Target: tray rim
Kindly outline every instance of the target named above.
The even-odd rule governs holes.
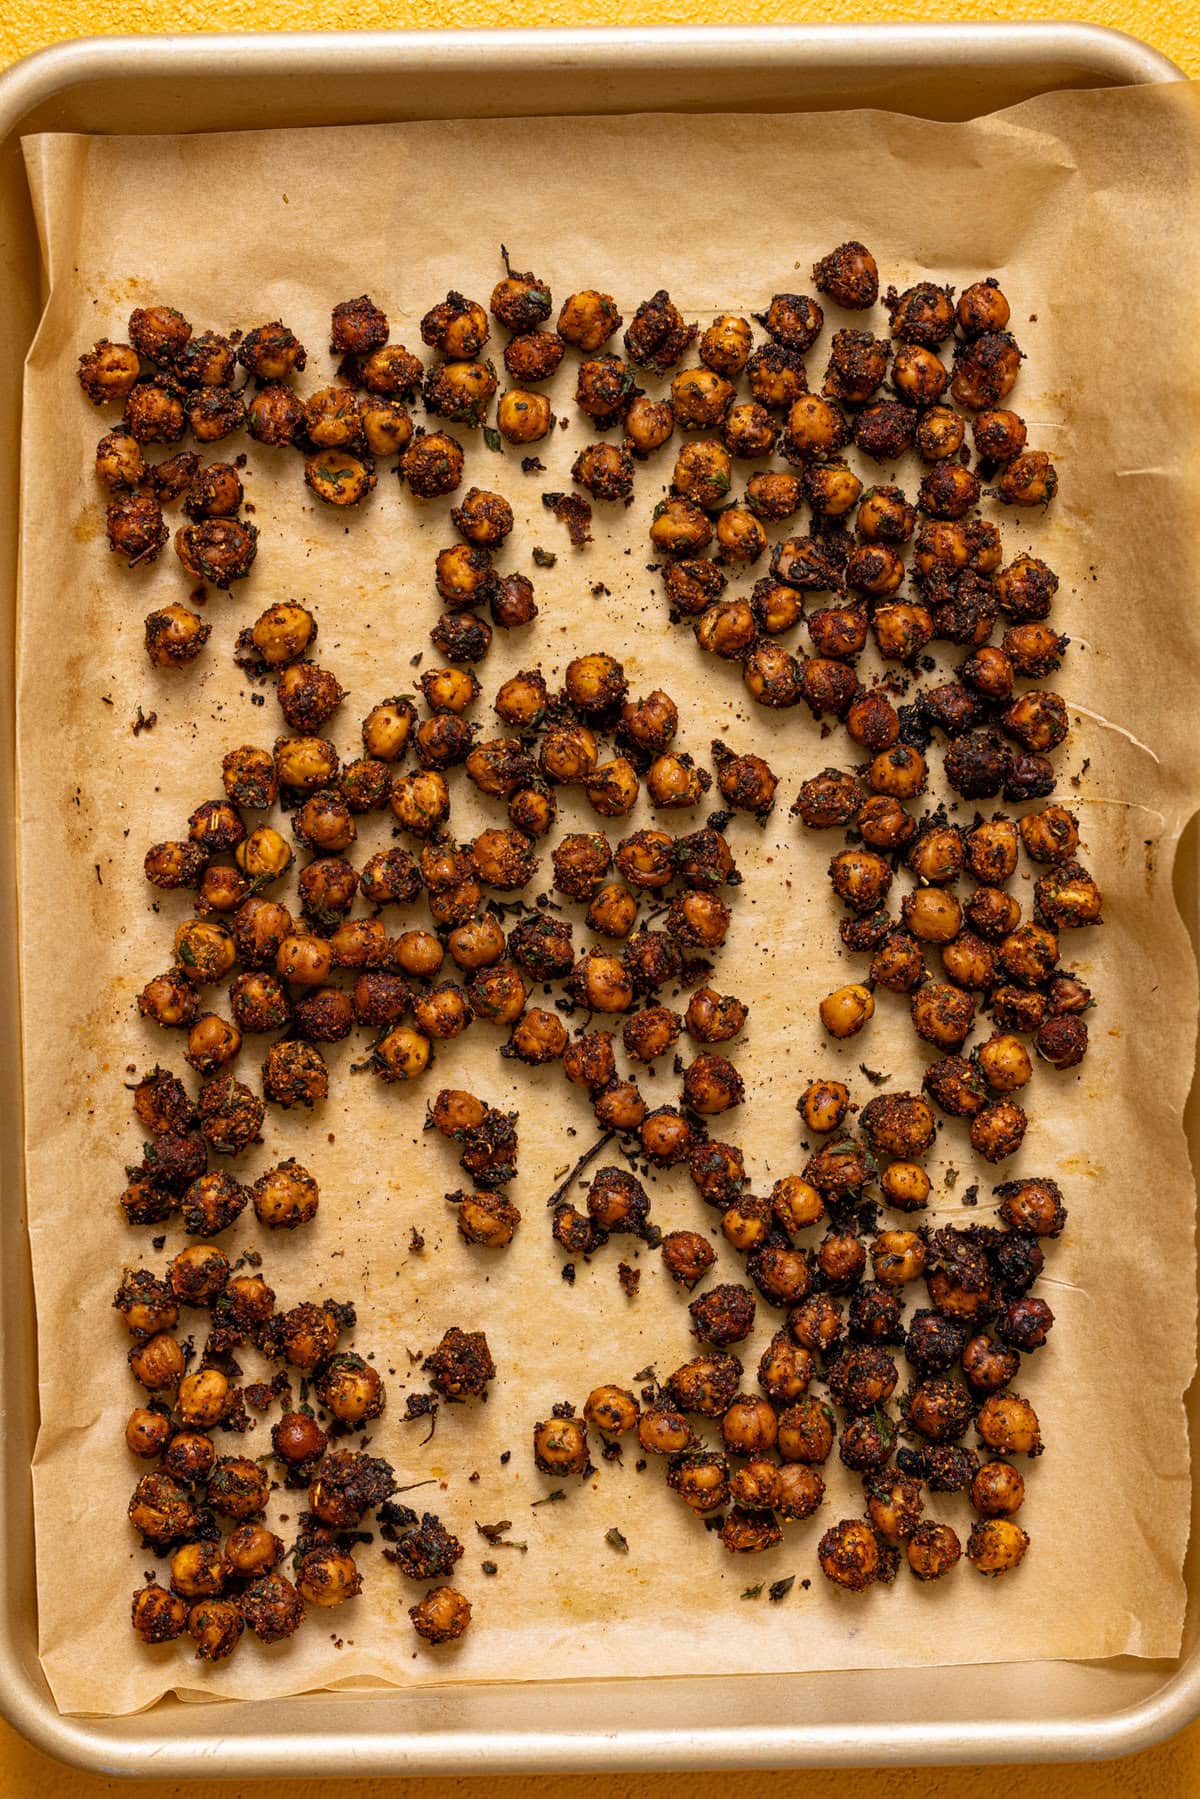
[[[493,1773],[762,1767],[899,1766],[1126,1757],[1162,1741],[1200,1714],[1200,1649],[1143,1700],[1115,1711],[1061,1719],[922,1722],[850,1722],[574,1730],[498,1729],[366,1730],[332,1740],[320,1729],[286,1728],[226,1735],[138,1730],[139,1719],[154,1720],[156,1708],[132,1718],[109,1720],[60,1715],[43,1680],[0,1626],[0,1714],[34,1746],[60,1761],[105,1775],[260,1779],[279,1774],[472,1773],[484,1762]],[[11,147],[27,114],[74,88],[146,74],[180,80],[225,75],[234,59],[245,74],[350,73],[358,66],[410,74],[424,65],[445,69],[486,49],[490,60],[511,67],[543,66],[546,54],[594,56],[618,72],[659,65],[665,55],[734,59],[744,67],[786,54],[803,56],[811,69],[854,59],[873,67],[962,67],[964,43],[976,56],[1019,68],[1022,47],[1072,63],[1104,86],[1186,79],[1169,57],[1130,34],[1080,21],[901,24],[578,28],[135,34],[80,37],[34,51],[0,72],[0,147]],[[12,1527],[9,1503],[0,1492],[0,1540]],[[13,1326],[0,1317],[0,1362],[6,1358]],[[211,1724],[234,1700],[195,1713]],[[8,1436],[0,1432],[0,1472]]]

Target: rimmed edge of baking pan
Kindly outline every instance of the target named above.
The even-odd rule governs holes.
[[[29,1463],[37,1422],[36,1359],[20,1160],[19,979],[15,945],[13,632],[5,626],[0,642],[0,1050],[13,1076],[0,1091],[0,1711],[47,1754],[107,1774],[250,1780],[280,1775],[563,1771],[903,1764],[1094,1758],[1130,1754],[1168,1736],[1200,1711],[1200,1647],[1193,1640],[1180,1663],[1117,1662],[1057,1665],[1061,1713],[1047,1717],[1040,1664],[892,1671],[802,1675],[739,1678],[735,1722],[714,1725],[711,1679],[319,1692],[279,1702],[162,1703],[135,1717],[104,1720],[60,1717],[38,1666]],[[18,139],[32,130],[178,132],[191,107],[209,130],[476,114],[881,107],[939,118],[967,118],[1053,88],[1129,85],[1181,78],[1167,58],[1124,34],[1082,25],[968,25],[219,35],[76,40],[35,54],[0,76],[0,267],[13,271],[0,356],[0,397],[8,442],[17,443],[22,363],[40,312],[37,251]],[[14,551],[0,563],[0,603],[9,622],[15,605],[17,468],[0,469],[0,533]],[[1175,872],[1180,901],[1196,938],[1198,829],[1186,832]]]

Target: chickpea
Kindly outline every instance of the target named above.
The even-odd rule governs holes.
[[[584,790],[591,806],[601,817],[610,818],[625,816],[632,810],[638,798],[639,786],[637,770],[626,757],[617,756],[607,762],[598,765],[583,782]]]
[[[675,422],[673,409],[669,401],[655,401],[644,395],[635,392],[624,412],[625,448],[635,459],[644,460],[665,444],[673,434]]]
[[[583,1421],[572,1417],[557,1417],[535,1424],[533,1436],[534,1458],[538,1470],[544,1474],[555,1476],[584,1475],[587,1471],[590,1460],[587,1427]]]
[[[148,1392],[162,1392],[175,1388],[183,1374],[184,1364],[183,1352],[177,1341],[165,1332],[160,1332],[134,1344],[129,1353],[129,1366],[135,1378]]]
[[[646,789],[651,805],[669,811],[698,805],[712,785],[712,775],[704,768],[699,768],[683,750],[656,757],[646,771]]]
[[[1018,1470],[1006,1461],[994,1460],[982,1464],[973,1478],[970,1489],[971,1503],[984,1518],[1011,1518],[1019,1509],[1024,1500],[1025,1488],[1023,1477]]]
[[[695,1440],[693,1432],[682,1412],[661,1401],[642,1411],[637,1427],[639,1445],[646,1453],[673,1456],[681,1454],[690,1448]]]
[[[936,887],[920,887],[903,899],[901,909],[904,925],[911,936],[922,942],[948,944],[961,930],[963,918],[962,906],[954,894]]]
[[[982,1107],[971,1120],[970,1137],[972,1148],[986,1160],[993,1163],[1005,1159],[1019,1149],[1027,1127],[1027,1118],[1023,1111],[1012,1102],[1000,1101]]]
[[[681,370],[672,377],[670,396],[674,420],[681,429],[712,429],[720,426],[733,400],[733,387],[727,379],[706,367]]]
[[[813,270],[813,279],[820,293],[827,294],[836,304],[852,310],[864,310],[875,303],[879,290],[878,271],[874,256],[860,243],[852,240],[837,247],[816,263]]]
[[[149,661],[153,667],[164,669],[186,666],[198,656],[211,633],[211,626],[187,607],[178,602],[173,602],[167,606],[148,614],[145,621],[145,644]]]
[[[925,966],[919,944],[905,932],[890,932],[883,940],[875,952],[870,966],[869,977],[872,982],[894,992],[903,993],[911,992],[925,977]]]
[[[800,666],[795,657],[777,644],[760,641],[750,645],[743,656],[743,682],[755,703],[774,709],[786,708],[797,704],[801,696]]]
[[[600,832],[582,834],[569,834],[560,840],[552,854],[555,887],[569,898],[592,900],[598,894],[612,865],[612,852],[607,838]]]
[[[692,557],[707,548],[714,538],[714,527],[703,511],[689,500],[677,497],[671,497],[659,503],[655,508],[649,534],[652,545],[662,553],[679,556]]]
[[[706,1239],[697,1232],[682,1230],[664,1234],[661,1245],[663,1261],[671,1278],[690,1291],[715,1262],[715,1252]]]
[[[587,1423],[608,1439],[625,1435],[637,1428],[640,1417],[640,1409],[634,1395],[627,1390],[611,1385],[604,1385],[592,1390],[584,1406],[584,1417]]]
[[[904,342],[894,352],[891,368],[892,384],[900,399],[911,408],[933,406],[940,400],[950,380],[950,372],[931,348]],[[914,418],[914,438],[920,422]]]
[[[798,1176],[788,1175],[775,1182],[771,1195],[772,1216],[784,1232],[792,1236],[820,1221],[825,1214],[824,1202],[818,1189]]]
[[[839,1081],[821,1080],[811,1084],[802,1096],[799,1107],[806,1129],[821,1134],[837,1129],[844,1121],[849,1105],[849,1090]]]
[[[730,455],[746,461],[769,456],[776,443],[779,427],[765,407],[756,401],[734,402],[726,415],[722,428],[723,445]],[[753,495],[748,494],[748,503],[757,517],[789,517],[796,507],[773,514],[770,506],[786,505],[786,494],[795,489],[795,478],[778,473],[766,473],[752,478],[750,485],[758,484]]]
[[[984,1519],[973,1526],[968,1539],[966,1552],[968,1559],[982,1575],[995,1576],[1012,1570],[1020,1565],[1029,1546],[1029,1536],[1021,1527],[1005,1517]]]
[[[569,296],[561,308],[557,327],[560,337],[590,356],[613,336],[624,321],[612,296],[595,290],[583,290]]]
[[[743,600],[720,602],[707,608],[696,621],[693,628],[697,643],[702,650],[730,661],[739,661],[754,642],[757,635],[757,624],[749,604]]]
[[[186,1631],[188,1620],[188,1608],[184,1599],[152,1581],[134,1594],[131,1606],[131,1622],[133,1630],[142,1642],[148,1645],[157,1645],[175,1640]]]
[[[942,1051],[958,1050],[969,1034],[974,1022],[975,1002],[969,993],[954,986],[929,981],[915,992],[911,1001],[911,1017],[916,1034]]]
[[[912,662],[933,636],[933,621],[927,608],[919,604],[897,602],[876,607],[871,618],[871,628],[879,653],[887,660]]]
[[[753,402],[772,412],[787,412],[808,393],[807,370],[800,354],[775,342],[759,347],[749,359],[745,370]],[[788,441],[786,437],[781,445],[784,455],[788,454]]]
[[[778,1425],[775,1412],[767,1399],[744,1394],[735,1399],[721,1420],[721,1435],[726,1448],[730,1453],[747,1458],[753,1458],[769,1452],[775,1445],[778,1433]]]
[[[667,1485],[694,1511],[703,1516],[717,1510],[729,1501],[729,1477],[728,1464],[723,1456],[698,1449],[686,1453],[675,1460],[668,1470]]]
[[[834,1038],[843,1039],[856,1035],[872,1017],[875,1009],[874,998],[868,989],[860,985],[852,984],[838,989],[821,1001],[818,1010],[823,1027]]]
[[[856,913],[863,915],[875,912],[884,902],[892,884],[892,870],[884,859],[870,850],[847,849],[834,856],[829,865],[829,873],[835,894]]]
[[[132,345],[115,344],[103,338],[79,357],[78,378],[84,393],[94,405],[121,403],[127,399],[139,378],[140,366],[138,353]]]
[[[1018,374],[1022,355],[1014,338],[1007,331],[984,331],[961,344],[956,352],[951,390],[958,404],[971,411],[983,411],[997,406],[1010,392]]]

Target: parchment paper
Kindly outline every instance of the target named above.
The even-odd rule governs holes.
[[[1177,1653],[1191,1484],[1182,1396],[1194,1369],[1193,1187],[1181,1124],[1197,1026],[1193,958],[1170,892],[1173,846],[1196,801],[1197,606],[1196,99],[1187,89],[1050,96],[967,126],[880,115],[502,121],[163,139],[40,138],[25,144],[50,284],[27,384],[20,705],[29,1217],[37,1290],[43,1420],[35,1466],[42,1662],[63,1710],[125,1714],[164,1694],[274,1696],[322,1686],[745,1672]],[[435,613],[432,556],[451,537],[446,504],[416,505],[387,473],[360,517],[320,508],[302,486],[299,458],[241,442],[262,545],[251,581],[208,601],[213,640],[191,673],[155,677],[142,656],[142,616],[188,590],[172,555],[131,574],[106,553],[91,444],[113,420],[84,407],[72,374],[78,351],[103,333],[122,339],[131,305],[164,297],[215,329],[283,316],[310,346],[306,390],[332,378],[325,340],[331,303],[368,289],[411,347],[421,312],[452,285],[487,300],[501,240],[555,289],[610,287],[626,312],[664,283],[691,318],[761,308],[776,289],[808,286],[812,259],[849,235],[873,245],[886,281],[1001,277],[1028,360],[1013,399],[1062,471],[1062,495],[1048,517],[1006,516],[1006,550],[1034,546],[1063,576],[1054,621],[1075,640],[1061,677],[1075,726],[1058,762],[1107,903],[1103,930],[1065,936],[1064,955],[1099,992],[1089,1059],[1066,1077],[1038,1067],[1025,1149],[997,1175],[972,1162],[961,1125],[947,1120],[934,1156],[938,1218],[989,1219],[993,1179],[1046,1171],[1062,1180],[1072,1217],[1041,1284],[1058,1317],[1050,1347],[1021,1370],[1049,1448],[1029,1469],[1031,1553],[1018,1577],[986,1584],[965,1564],[933,1590],[908,1579],[856,1599],[829,1588],[815,1566],[819,1532],[860,1503],[835,1457],[823,1512],[766,1557],[732,1559],[629,1453],[560,1503],[529,1509],[552,1485],[532,1469],[530,1427],[555,1402],[654,1364],[662,1376],[693,1352],[683,1295],[648,1251],[636,1301],[617,1287],[618,1240],[564,1284],[543,1201],[595,1132],[587,1105],[554,1068],[531,1074],[497,1058],[498,1036],[481,1025],[443,1055],[425,1085],[390,1090],[347,1071],[363,1040],[332,1051],[333,1097],[313,1118],[271,1114],[249,1172],[294,1152],[319,1176],[323,1206],[313,1230],[275,1241],[244,1220],[230,1241],[261,1250],[282,1304],[322,1291],[359,1300],[357,1343],[389,1371],[390,1405],[372,1440],[444,1518],[468,1546],[456,1578],[476,1608],[471,1632],[452,1650],[418,1648],[404,1611],[416,1595],[369,1549],[365,1597],[273,1649],[246,1639],[231,1664],[206,1669],[176,1646],[148,1654],[129,1637],[128,1597],[153,1559],[133,1543],[124,1508],[138,1472],[121,1440],[135,1392],[109,1302],[123,1262],[166,1263],[115,1209],[138,1139],[123,1082],[159,1058],[182,1070],[182,1041],[141,1026],[131,1001],[161,965],[187,900],[145,887],[141,856],[219,786],[221,753],[283,728],[230,661],[236,631],[273,598],[302,596],[320,615],[319,657],[352,692],[333,732],[349,754],[370,703],[410,686]],[[573,423],[542,446],[544,477],[470,439],[468,478],[508,494],[519,522],[502,564],[534,574],[543,612],[531,631],[498,636],[482,675],[488,697],[513,669],[538,660],[552,679],[581,648],[617,650],[637,691],[662,683],[681,703],[681,743],[705,759],[714,731],[767,755],[784,780],[766,830],[739,818],[730,829],[746,878],[716,983],[751,1000],[750,1029],[736,1051],[750,1098],[716,1128],[744,1145],[755,1190],[803,1163],[795,1097],[817,1071],[842,1071],[865,1103],[861,1061],[914,1088],[924,1065],[900,1003],[884,994],[869,1032],[841,1048],[820,1037],[816,999],[863,964],[842,954],[824,868],[834,843],[802,834],[786,811],[801,779],[848,752],[799,710],[775,717],[749,704],[737,676],[669,626],[644,531],[675,450],[641,471],[633,509],[598,508],[594,543],[577,553],[541,505],[586,436],[569,400],[575,357],[554,391]],[[441,1196],[462,1181],[451,1147],[420,1129],[427,1097],[447,1081],[520,1109],[520,1232],[507,1255],[466,1249]],[[402,1417],[411,1364],[451,1323],[486,1327],[500,1372],[487,1407],[445,1408],[430,1446]],[[657,1223],[713,1229],[685,1173],[650,1176]],[[472,1525],[504,1518],[529,1551],[489,1550]],[[749,1584],[799,1576],[783,1604],[738,1597]],[[452,824],[465,837],[483,815],[460,777]],[[931,1498],[930,1512],[968,1528],[965,1503]],[[666,1065],[644,1085],[656,1103],[678,1091]],[[778,1315],[761,1306],[747,1378]],[[718,1275],[738,1279],[742,1266],[719,1238]],[[159,714],[153,732],[130,734],[137,706]],[[378,820],[360,834],[361,857],[387,837]],[[559,553],[552,571],[531,568],[537,543]],[[261,1048],[248,1040],[239,1071],[253,1080]]]

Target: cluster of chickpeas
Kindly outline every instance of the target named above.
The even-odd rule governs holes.
[[[1020,1565],[1030,1540],[1016,1518],[1026,1491],[1017,1461],[1043,1451],[1033,1405],[1012,1389],[1023,1357],[1044,1345],[1054,1318],[1048,1305],[1030,1292],[1045,1262],[1041,1241],[1060,1235],[1068,1216],[1055,1181],[1035,1177],[997,1188],[999,1224],[912,1230],[878,1226],[867,1194],[877,1180],[891,1206],[910,1213],[924,1205],[930,1185],[919,1160],[932,1144],[936,1121],[927,1100],[906,1093],[878,1094],[860,1113],[858,1139],[844,1130],[850,1095],[836,1080],[812,1083],[801,1103],[807,1131],[825,1139],[800,1173],[779,1178],[768,1197],[750,1193],[740,1152],[731,1144],[707,1143],[690,1166],[702,1198],[719,1211],[721,1235],[745,1257],[752,1285],[721,1282],[692,1299],[688,1311],[703,1352],[639,1394],[611,1383],[591,1391],[580,1414],[566,1402],[533,1427],[533,1454],[538,1471],[555,1478],[591,1474],[591,1431],[609,1455],[631,1434],[645,1456],[664,1458],[667,1486],[739,1555],[777,1547],[785,1526],[815,1516],[826,1497],[822,1467],[834,1452],[862,1482],[866,1516],[837,1521],[819,1541],[818,1562],[831,1582],[854,1591],[894,1578],[901,1554],[918,1581],[938,1579],[958,1563],[963,1545],[951,1523],[924,1517],[925,1495],[967,1494],[975,1513],[965,1555],[982,1574],[997,1575]],[[592,1180],[587,1207],[608,1229],[646,1231],[651,1200],[634,1174],[609,1167]],[[673,1279],[690,1292],[714,1265],[714,1249],[701,1232],[679,1229],[660,1238],[663,1261]],[[753,1334],[759,1301],[785,1315],[758,1361],[755,1391],[734,1348]],[[906,1291],[919,1282],[927,1300],[905,1319]],[[908,1389],[898,1396],[900,1349],[911,1371]],[[802,1239],[819,1224],[825,1233],[814,1247]],[[719,1434],[719,1444],[703,1441],[705,1422]],[[980,1449],[962,1442],[973,1426]]]
[[[371,1361],[338,1345],[355,1323],[354,1306],[325,1298],[280,1309],[255,1255],[236,1262],[213,1240],[234,1224],[247,1198],[228,1175],[201,1173],[209,1148],[229,1157],[245,1146],[245,1131],[214,1133],[204,1094],[197,1106],[178,1077],[158,1067],[134,1088],[134,1113],[147,1138],[146,1157],[126,1197],[126,1209],[159,1223],[179,1209],[186,1233],[200,1239],[179,1251],[160,1275],[145,1266],[125,1271],[113,1302],[132,1338],[127,1365],[146,1396],[128,1417],[124,1438],[131,1455],[155,1466],[137,1481],[127,1513],[145,1548],[170,1559],[166,1584],[151,1578],[132,1596],[133,1631],[149,1646],[189,1636],[201,1660],[216,1662],[232,1656],[246,1628],[266,1644],[292,1636],[311,1609],[324,1611],[358,1596],[364,1583],[352,1551],[362,1522],[374,1514],[398,1545],[389,1557],[413,1580],[428,1582],[450,1574],[463,1546],[428,1515],[416,1536],[416,1514],[389,1502],[397,1483],[387,1460],[338,1444],[367,1428],[385,1410],[386,1385]],[[423,1361],[433,1393],[451,1402],[482,1393],[495,1371],[483,1335],[452,1327]],[[293,1160],[262,1176],[253,1189],[254,1212],[267,1227],[309,1222],[317,1208],[317,1183]],[[454,1640],[467,1628],[471,1607],[463,1595],[443,1584],[429,1589],[409,1611],[416,1633],[433,1644]],[[254,1427],[248,1407],[263,1413],[278,1400],[284,1408],[272,1428],[270,1458],[218,1453],[213,1433],[243,1434]],[[291,1551],[264,1520],[272,1496],[279,1486],[306,1492],[307,1504]],[[234,1384],[247,1347],[278,1366],[271,1383]],[[185,1311],[208,1321],[201,1354],[178,1334]],[[292,1377],[302,1382],[300,1403],[294,1403]]]
[[[406,696],[384,699],[362,721],[362,756],[345,764],[323,731],[344,699],[337,678],[308,659],[316,622],[303,606],[272,606],[247,632],[244,651],[277,672],[276,698],[295,735],[230,750],[222,763],[225,797],[197,807],[184,837],[152,845],[145,858],[145,875],[156,888],[193,890],[195,914],[176,927],[173,965],[145,985],[137,1004],[147,1020],[187,1031],[187,1061],[209,1079],[200,1106],[238,1115],[244,1141],[257,1139],[265,1103],[230,1072],[247,1035],[274,1035],[260,1073],[265,1100],[285,1108],[324,1100],[330,1080],[322,1049],[363,1026],[374,1034],[366,1060],[384,1082],[415,1080],[430,1068],[436,1051],[479,1021],[510,1032],[500,1054],[532,1066],[560,1061],[568,1079],[586,1090],[604,1129],[636,1135],[642,1153],[660,1167],[685,1159],[703,1139],[703,1121],[742,1102],[743,1080],[720,1047],[741,1032],[748,1008],[701,982],[732,921],[726,898],[740,879],[724,834],[710,825],[679,836],[660,828],[637,829],[614,845],[602,829],[561,835],[551,854],[551,886],[506,930],[503,913],[539,874],[539,842],[556,822],[556,791],[577,788],[602,821],[625,817],[644,792],[658,811],[695,806],[712,778],[675,744],[679,710],[663,690],[632,699],[621,663],[604,652],[574,658],[555,694],[538,668],[521,671],[500,686],[493,709],[509,735],[485,739],[465,715],[480,690],[473,674],[456,666],[427,670],[419,680],[426,716]],[[516,1121],[472,1095],[446,1088],[429,1121],[460,1144],[464,1168],[487,1194],[516,1176]],[[623,1018],[621,1047],[642,1068],[673,1054],[684,1031],[700,1051],[682,1071],[681,1105],[649,1108],[635,1078],[619,1075],[614,1031],[567,1028],[570,1011]],[[760,813],[772,803],[776,779],[763,761],[716,746],[717,788],[726,805]],[[505,802],[510,822],[458,843],[451,834],[451,774],[459,764],[478,794]],[[294,844],[272,823],[249,828],[242,814],[278,804],[290,811],[291,838],[310,857],[298,871],[299,916],[268,891],[294,867]],[[416,846],[379,849],[358,868],[348,859],[363,816],[381,812]],[[424,899],[435,927],[390,932],[380,913]],[[154,1170],[140,1171],[130,1217],[154,1211]],[[563,902],[586,905],[585,923],[597,940],[581,947]],[[660,989],[679,982],[690,988],[686,1014],[657,1002]],[[204,1008],[204,990],[228,981],[228,1015]],[[532,988],[567,987],[552,1007],[530,1003]],[[507,1225],[516,1225],[511,1203],[475,1196]],[[554,1227],[583,1240],[566,1204]],[[464,1235],[480,1223],[469,1205],[459,1209]],[[447,957],[461,979],[442,979]],[[372,915],[350,916],[360,898]]]

